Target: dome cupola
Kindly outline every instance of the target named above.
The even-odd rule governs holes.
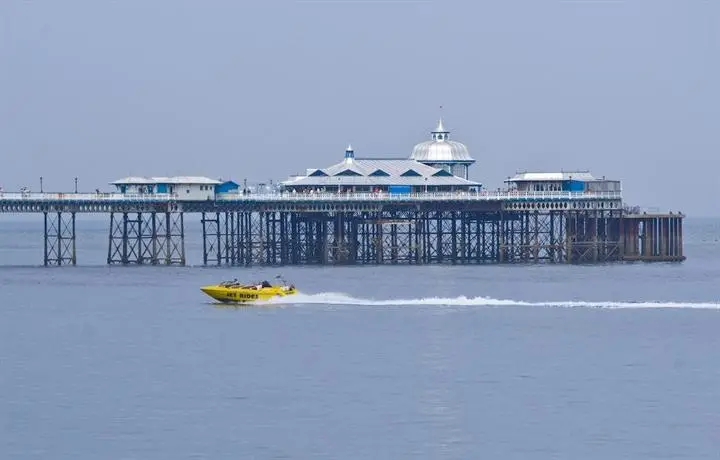
[[[467,168],[476,161],[469,154],[467,147],[463,144],[459,142],[449,140],[450,131],[446,130],[441,118],[435,130],[431,132],[431,140],[419,143],[414,148],[410,158],[417,161],[428,165],[445,169],[457,176],[467,179]]]

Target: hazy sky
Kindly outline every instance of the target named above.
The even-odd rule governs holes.
[[[0,12],[0,183],[7,191],[27,184],[36,191],[42,174],[46,190],[71,190],[76,175],[82,190],[109,189],[107,182],[128,175],[201,175],[252,181],[282,180],[309,167],[324,167],[341,160],[346,145],[351,142],[358,156],[408,157],[414,144],[428,139],[441,113],[452,138],[465,143],[476,160],[470,175],[492,189],[517,170],[589,169],[596,175],[622,179],[626,202],[696,215],[720,215],[720,160],[720,0],[682,0],[568,1],[554,0],[284,0],[230,1],[208,0],[36,1],[2,0]]]

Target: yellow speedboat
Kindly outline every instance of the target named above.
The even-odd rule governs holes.
[[[235,280],[222,282],[220,284],[201,287],[201,291],[216,300],[223,302],[251,302],[261,300],[267,300],[271,298],[292,295],[297,293],[295,286],[291,284],[273,285],[266,281],[259,282],[255,284],[242,284]]]

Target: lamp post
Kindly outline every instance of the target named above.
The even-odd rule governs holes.
[[[78,191],[77,187],[78,179],[76,176],[74,179],[74,184],[75,186],[74,191],[77,195]]]
[[[44,177],[40,176],[40,191],[42,194],[43,190],[43,178]]]

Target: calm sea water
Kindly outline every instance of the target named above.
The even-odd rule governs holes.
[[[720,220],[688,220],[685,227],[687,261],[680,264],[622,264],[595,266],[554,266],[218,268],[201,267],[199,224],[191,216],[188,223],[188,267],[106,267],[107,224],[104,219],[78,218],[78,267],[42,268],[42,227],[40,219],[0,215],[0,459],[178,459],[203,458],[311,459],[490,458],[517,459],[642,459],[671,458],[718,459],[720,453],[720,288]],[[197,287],[226,278],[269,279],[279,272],[298,285],[303,293],[288,302],[258,307],[218,307],[206,298]]]

